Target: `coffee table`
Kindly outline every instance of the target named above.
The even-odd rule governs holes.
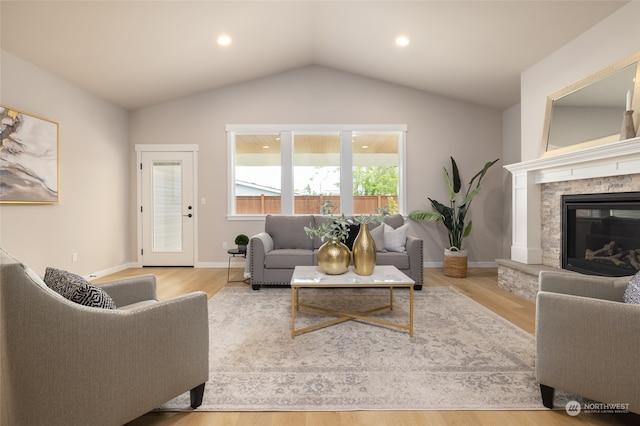
[[[316,266],[296,266],[291,280],[292,298],[291,325],[291,336],[293,340],[297,335],[355,319],[367,322],[400,328],[409,332],[409,337],[413,337],[413,331],[414,281],[393,266],[383,265],[377,265],[372,275],[368,276],[357,275],[351,266],[348,272],[340,275],[329,275],[323,272]],[[389,288],[389,300],[388,304],[362,312],[352,313],[335,310],[300,302],[299,290],[303,288],[370,288],[373,287]],[[372,313],[387,309],[393,310],[393,290],[397,287],[404,287],[409,289],[409,317],[408,324],[396,323],[369,316]],[[295,326],[295,316],[300,307],[317,310],[338,316],[337,318],[298,329]]]

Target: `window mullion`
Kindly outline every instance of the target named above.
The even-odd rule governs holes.
[[[349,130],[345,130],[340,133],[341,142],[340,145],[340,156],[341,160],[340,173],[340,197],[341,213],[348,215],[352,215],[354,210],[353,205],[353,148],[352,138],[353,132]]]
[[[293,131],[283,131],[280,133],[281,143],[281,210],[281,214],[286,215],[292,215],[294,211],[294,194],[293,171]]]

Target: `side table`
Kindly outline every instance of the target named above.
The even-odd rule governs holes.
[[[241,282],[248,283],[248,279],[246,279],[230,281],[230,266],[232,259],[233,259],[237,257],[241,257],[246,259],[246,250],[240,250],[236,248],[234,249],[230,249],[226,251],[229,255],[228,263],[228,267],[227,282]]]

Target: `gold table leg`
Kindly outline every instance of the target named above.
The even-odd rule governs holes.
[[[358,313],[352,313],[344,312],[303,303],[299,304],[299,287],[292,286],[292,303],[291,326],[292,340],[297,335],[351,320],[357,319],[365,321],[395,327],[409,331],[409,337],[412,338],[414,329],[414,292],[413,285],[409,286],[410,296],[410,300],[409,325],[396,323],[367,316],[372,313],[382,310],[387,309],[393,310],[393,286],[390,286],[389,305],[379,307]],[[338,318],[298,329],[295,328],[295,312],[300,306],[339,316]]]

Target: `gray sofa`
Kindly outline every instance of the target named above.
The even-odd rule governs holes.
[[[603,403],[614,404],[628,404],[628,410],[640,414],[640,340],[637,335],[640,322],[640,304],[623,303],[624,292],[631,277],[613,278],[543,270],[540,274],[536,310],[536,373],[544,406],[553,408],[554,390],[558,389]]]
[[[289,285],[295,266],[311,266],[317,264],[317,250],[323,244],[319,238],[310,239],[304,230],[305,226],[319,226],[324,222],[333,220],[330,216],[312,215],[291,216],[267,215],[265,222],[265,231],[251,237],[247,261],[253,289],[257,290],[263,285]],[[393,265],[415,281],[415,290],[421,290],[423,282],[423,240],[413,236],[406,236],[405,252],[389,251],[379,251],[383,249],[377,245],[378,250],[376,264],[383,265]],[[394,229],[400,228],[404,223],[404,218],[400,215],[391,215],[384,218],[384,223]],[[370,230],[375,229],[380,223],[370,223]],[[358,230],[352,229],[350,233],[350,238],[354,237]]]
[[[0,248],[0,356],[1,364],[0,425],[122,425],[156,408],[167,401],[190,390],[192,408],[200,406],[208,374],[208,357],[209,337],[206,293],[198,292],[163,301],[156,301],[156,282],[153,274],[124,279],[92,287],[93,295],[102,294],[96,287],[109,295],[117,309],[95,307],[86,299],[76,303],[48,287],[37,274]]]

